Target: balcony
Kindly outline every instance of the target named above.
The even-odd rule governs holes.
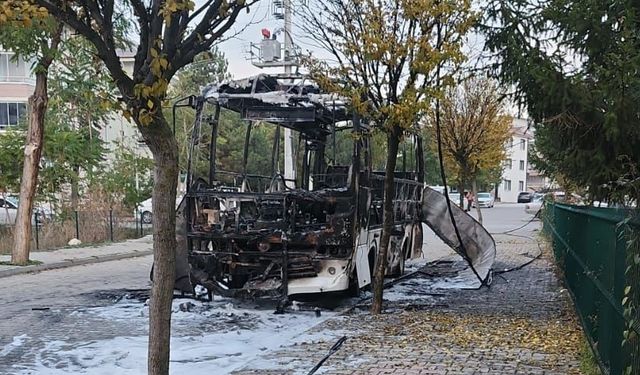
[[[0,52],[0,83],[28,84],[32,85],[35,84],[35,79],[31,72],[31,68],[32,63],[30,61],[26,61],[20,58],[14,60],[14,54],[10,52]],[[10,93],[1,93],[5,96],[9,96]]]
[[[0,84],[3,83],[9,83],[22,84],[35,85],[35,78],[33,77],[17,76],[12,76],[0,75]]]

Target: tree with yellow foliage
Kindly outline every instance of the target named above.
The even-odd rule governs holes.
[[[460,48],[465,36],[474,21],[475,17],[469,0],[333,0],[321,1],[309,1],[302,11],[302,22],[300,26],[316,45],[325,50],[330,56],[329,60],[309,59],[308,67],[315,78],[327,90],[336,92],[351,99],[352,107],[363,119],[386,133],[387,145],[383,206],[383,230],[378,252],[373,285],[374,295],[371,312],[381,313],[383,280],[391,231],[394,223],[393,202],[395,194],[393,181],[400,141],[407,132],[414,132],[417,120],[444,86],[451,83],[454,72],[465,58]]]
[[[150,316],[148,370],[149,374],[169,374],[169,345],[172,295],[174,286],[176,241],[175,234],[175,201],[178,176],[178,156],[177,143],[161,109],[170,81],[181,68],[192,62],[195,56],[210,49],[234,24],[239,13],[258,0],[221,0],[200,2],[197,8],[194,0],[3,0],[0,4],[0,29],[8,22],[21,22],[26,26],[39,17],[50,17],[64,24],[89,41],[95,48],[97,57],[102,61],[115,83],[121,95],[120,101],[124,115],[134,121],[154,157],[153,222],[153,239],[154,255],[153,284],[150,300]],[[124,47],[117,39],[114,27],[122,17],[128,17],[132,12],[138,38],[134,42],[136,49],[132,76],[126,73],[118,56],[118,50]]]
[[[511,137],[511,117],[507,115],[497,87],[493,81],[482,78],[471,78],[466,80],[459,86],[449,88],[440,103],[441,133],[441,143],[444,159],[445,169],[458,183],[458,189],[460,193],[460,204],[463,208],[465,187],[470,183],[475,196],[477,197],[477,179],[480,173],[500,169],[506,157],[505,144]],[[437,141],[436,126],[432,123],[436,120],[431,115],[427,129],[431,133],[432,147],[437,148]],[[477,204],[480,223],[483,219]]]

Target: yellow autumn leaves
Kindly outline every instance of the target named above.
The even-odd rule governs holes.
[[[507,115],[495,84],[490,79],[467,79],[461,86],[447,90],[441,102],[441,129],[442,147],[446,168],[450,174],[457,177],[458,181],[471,181],[481,171],[487,171],[499,168],[505,158],[505,150],[504,145],[511,136],[511,126],[512,118]],[[431,118],[427,127],[432,142],[431,146],[436,150],[436,127]]]
[[[34,4],[30,1],[24,0],[3,0],[0,4],[0,25],[9,24],[16,26],[30,27],[34,21],[41,20],[48,16],[47,10]]]
[[[378,127],[385,130],[399,129],[403,131],[414,127],[420,118],[433,103],[432,99],[438,95],[441,89],[454,82],[450,78],[465,59],[461,49],[464,37],[476,19],[469,0],[354,0],[336,5],[327,5],[325,22],[316,26],[323,28],[325,37],[324,44],[332,45],[334,55],[340,55],[336,64],[311,59],[307,65],[313,76],[325,90],[335,92],[350,98],[354,109]],[[438,66],[444,66],[440,79],[434,79]]]
[[[191,0],[165,0],[162,4],[159,13],[163,18],[168,27],[171,23],[171,19],[174,14],[178,12],[186,10],[189,11],[193,11],[195,8],[195,2]],[[226,1],[223,1],[221,8],[225,5],[229,6]]]
[[[435,310],[437,311],[408,311],[397,314],[390,319],[389,315],[366,317],[372,321],[367,322],[368,326],[375,327],[351,338],[350,345],[359,348],[382,348],[391,352],[395,347],[401,354],[403,349],[414,351],[429,350],[430,347],[437,347],[444,354],[443,359],[469,355],[473,353],[500,353],[492,355],[495,361],[515,367],[519,365],[528,365],[556,371],[568,361],[572,361],[578,358],[584,339],[579,324],[571,314],[560,314],[556,316],[540,317],[495,313],[471,313]],[[580,370],[576,367],[567,370],[567,374],[580,374]]]

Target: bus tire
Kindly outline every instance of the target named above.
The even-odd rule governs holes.
[[[351,297],[359,297],[360,295],[359,281],[357,272],[354,268],[354,271],[352,275],[349,279],[349,283],[347,291],[348,296]]]
[[[368,286],[367,286],[369,290],[373,290],[374,275],[376,266],[376,260],[377,256],[375,247],[372,247],[369,252],[368,255],[369,266],[370,274],[370,282]]]
[[[402,276],[404,273],[407,248],[408,246],[406,241],[402,249],[398,252],[399,257],[398,264],[394,267],[391,275],[389,276],[397,277]]]
[[[419,223],[415,225],[412,231],[411,247],[406,255],[406,259],[420,258],[423,254],[423,230],[422,225],[423,224]]]

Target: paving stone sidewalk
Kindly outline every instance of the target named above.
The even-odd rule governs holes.
[[[347,336],[347,341],[334,355],[330,357],[316,374],[448,374],[521,374],[526,375],[579,374],[579,353],[583,338],[568,295],[555,275],[551,255],[545,250],[540,257],[524,268],[495,276],[491,286],[477,290],[433,289],[433,277],[422,276],[401,282],[386,292],[387,297],[384,314],[377,316],[368,315],[368,301],[363,301],[354,309],[345,315],[326,321],[291,344],[274,352],[266,353],[233,374],[307,374],[341,336]],[[534,258],[541,251],[535,239],[502,235],[496,235],[498,254],[495,270],[511,269]],[[433,275],[443,270],[426,267],[424,271]]]
[[[25,273],[38,272],[46,270],[109,261],[149,255],[153,253],[152,248],[152,236],[150,235],[138,239],[134,239],[122,242],[81,246],[75,247],[70,247],[49,251],[36,251],[30,253],[30,259],[39,263],[27,266],[19,266],[4,264],[0,264],[0,278]],[[9,262],[11,259],[11,255],[0,255],[0,262]]]

